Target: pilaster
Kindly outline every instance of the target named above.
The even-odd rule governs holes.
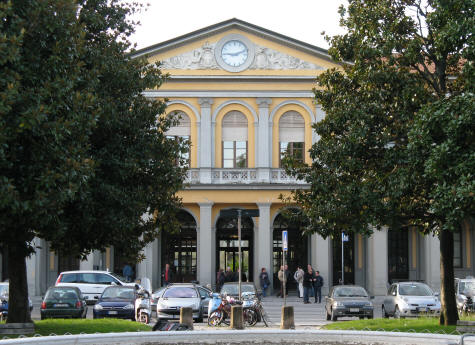
[[[330,251],[330,243],[329,238],[325,239],[318,234],[312,234],[310,238],[311,240],[311,264],[314,269],[319,271],[324,280],[324,285],[322,288],[322,294],[328,296],[329,288],[332,284],[330,283],[333,281]],[[306,264],[302,269],[306,270]]]
[[[213,150],[211,120],[211,106],[213,103],[213,99],[209,98],[199,98],[198,101],[201,107],[200,135],[200,159],[199,163],[200,171],[200,183],[204,183],[208,184],[211,183],[212,152]]]
[[[272,235],[270,223],[270,211],[271,203],[257,203],[259,210],[259,219],[257,235],[257,245],[255,251],[255,257],[257,258],[255,268],[254,281],[256,282],[256,286],[260,288],[258,280],[259,273],[260,273],[263,266],[265,268],[271,277],[272,273]]]
[[[374,233],[368,239],[367,268],[368,266],[367,275],[367,288],[372,295],[386,295],[387,291],[388,275],[388,227],[384,227],[380,230],[374,229]]]
[[[256,101],[258,105],[259,113],[258,133],[256,143],[256,160],[257,158],[256,166],[258,169],[258,178],[259,182],[270,182],[270,169],[271,165],[270,156],[270,149],[271,151],[270,140],[269,107],[272,102],[270,98],[257,98]]]
[[[214,280],[214,273],[213,256],[215,253],[213,249],[212,216],[212,210],[213,202],[207,202],[203,203],[199,203],[200,209],[200,223],[198,235],[198,240],[197,271],[197,278],[201,285],[205,286],[207,284],[213,284]]]
[[[440,291],[440,241],[437,236],[429,235],[425,235],[424,238],[424,271],[426,276],[425,281],[430,287],[436,291]]]

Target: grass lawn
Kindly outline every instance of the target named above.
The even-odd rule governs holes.
[[[93,320],[89,319],[46,319],[48,320],[35,321],[35,334],[41,334],[43,337],[54,333],[56,335],[87,333],[88,334],[98,333],[121,332],[151,331],[152,327],[136,322],[128,320],[112,319],[97,319]]]
[[[333,330],[360,330],[383,331],[416,332],[419,333],[436,333],[455,334],[459,334],[456,330],[456,326],[439,326],[439,318],[408,318],[406,319],[380,319],[360,320],[336,322],[334,323],[325,325],[322,329]],[[468,320],[474,320],[472,317]]]

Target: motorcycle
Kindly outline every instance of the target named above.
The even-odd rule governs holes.
[[[222,324],[230,325],[231,309],[233,305],[243,305],[243,320],[246,326],[254,326],[257,322],[257,314],[251,307],[245,306],[243,301],[238,301],[233,298],[229,296],[224,297],[217,294],[213,294],[213,299],[210,300],[209,307],[208,326],[218,326]]]
[[[1,298],[0,305],[0,321],[4,321],[7,319],[8,313],[8,301],[7,299]]]
[[[466,298],[463,303],[462,307],[460,311],[462,315],[467,316],[474,313],[475,311],[475,306],[473,300],[471,296],[466,296]]]
[[[140,278],[140,285],[136,284],[136,289],[138,290],[137,294],[137,298],[135,300],[135,318],[137,322],[140,322],[145,324],[149,324],[151,319],[151,309],[150,296],[151,286],[149,278]]]

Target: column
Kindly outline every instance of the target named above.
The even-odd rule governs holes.
[[[151,242],[153,243],[148,243],[143,250],[143,253],[145,257],[137,266],[136,278],[140,278],[145,277],[149,278],[152,283],[153,275],[153,265],[154,257],[153,253],[154,253],[153,247],[155,242]]]
[[[212,139],[213,135],[211,125],[211,106],[213,103],[213,99],[209,98],[200,98],[198,101],[201,106],[200,136],[200,159],[199,163],[200,171],[200,183],[204,183],[207,184],[211,183],[212,152],[213,146]]]
[[[256,101],[258,105],[259,111],[259,120],[257,132],[258,133],[256,143],[256,166],[258,169],[258,182],[270,182],[270,169],[271,165],[270,158],[270,151],[271,150],[269,137],[270,139],[269,130],[270,132],[269,122],[269,106],[271,103],[271,98],[257,98]]]
[[[33,242],[33,246],[36,247],[36,251],[31,256],[26,258],[27,282],[28,290],[28,294],[30,297],[33,296],[41,295],[39,284],[40,272],[36,271],[39,263],[40,254],[42,249],[38,248],[41,240],[38,238],[34,238]],[[13,272],[9,272],[10,276]]]
[[[440,291],[440,241],[437,236],[429,235],[425,235],[424,238],[424,263],[425,281],[430,287],[436,291]]]
[[[320,104],[317,104],[316,107],[316,123],[320,122],[321,121],[325,118],[325,113],[322,108]],[[312,144],[313,144],[320,140],[320,136],[313,130],[312,131]]]
[[[198,251],[198,268],[197,277],[200,284],[204,286],[207,284],[213,284],[214,273],[213,256],[215,254],[213,250],[212,221],[212,210],[213,202],[205,202],[203,203],[199,203],[200,209],[200,223],[198,235],[198,244],[199,242]]]
[[[271,203],[257,203],[259,210],[259,219],[257,235],[257,247],[255,251],[257,260],[255,261],[257,264],[255,270],[256,274],[254,280],[258,288],[260,288],[258,278],[259,274],[261,271],[262,267],[265,267],[271,278],[272,274],[272,238],[270,222],[270,211]]]
[[[329,288],[333,279],[332,275],[331,264],[330,245],[330,241],[328,238],[324,239],[323,237],[318,234],[312,234],[310,238],[311,238],[311,264],[314,269],[319,271],[324,280],[324,285],[322,289],[322,295],[328,295]],[[303,270],[306,270],[306,263],[301,263],[304,265]]]
[[[388,273],[388,227],[384,227],[380,230],[373,228],[374,232],[368,240],[368,249],[367,280],[368,278],[367,288],[372,295],[386,295],[387,291]]]

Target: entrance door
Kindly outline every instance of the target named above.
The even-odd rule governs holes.
[[[388,234],[388,281],[391,283],[400,281],[409,280],[409,245],[408,228],[406,227],[401,229],[389,229]]]
[[[280,289],[280,283],[277,276],[283,261],[282,260],[283,255],[282,248],[282,231],[287,230],[288,232],[288,251],[285,260],[289,268],[292,277],[297,268],[298,264],[304,270],[306,270],[306,265],[310,263],[309,252],[309,246],[310,244],[309,235],[304,235],[301,229],[301,223],[298,221],[287,220],[283,215],[279,214],[274,221],[273,228],[273,281],[274,289]],[[289,290],[294,290],[297,288],[297,284],[292,278],[289,283]]]
[[[225,272],[228,266],[233,272],[237,273],[239,260],[238,258],[239,248],[237,221],[237,217],[219,217],[217,224],[216,247],[216,273],[221,267]],[[253,223],[251,218],[247,217],[241,217],[241,246],[242,260],[241,265],[243,274],[241,279],[253,282]]]
[[[349,240],[346,242],[344,242],[344,284],[354,284],[355,279],[354,276],[354,236],[353,232],[348,234]],[[341,244],[341,234],[335,236],[332,240],[333,250],[333,285],[338,285],[342,276],[342,272],[341,267],[342,267]]]

